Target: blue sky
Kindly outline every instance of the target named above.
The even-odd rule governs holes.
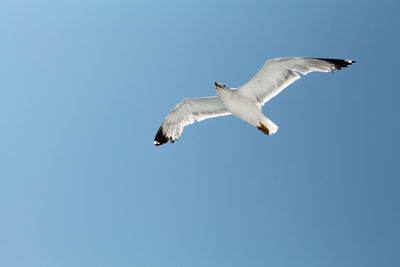
[[[33,1],[3,0],[0,5],[0,266],[138,266],[143,267],[208,266],[325,266],[400,266],[400,255],[399,107],[398,66],[400,41],[399,36],[399,4],[395,1],[232,1]],[[236,88],[249,80],[267,59],[285,56],[303,56],[354,59],[358,63],[347,69],[333,73],[313,73],[296,82],[264,107],[263,112],[281,128],[275,136],[265,136],[252,126],[232,116],[209,120],[186,127],[178,142],[160,147],[152,146],[154,135],[167,113],[184,97],[215,95],[214,80]]]

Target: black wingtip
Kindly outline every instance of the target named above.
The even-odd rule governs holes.
[[[163,125],[161,125],[156,134],[154,140],[154,144],[155,146],[159,146],[164,144],[168,142],[169,140],[169,139],[165,134],[163,131],[162,126]]]
[[[356,61],[352,60],[335,59],[325,58],[314,58],[316,59],[325,61],[330,63],[334,65],[332,66],[336,69],[340,70],[342,68],[349,67],[347,66],[354,64],[352,63],[356,63]]]

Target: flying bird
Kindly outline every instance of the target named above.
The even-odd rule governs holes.
[[[244,85],[238,88],[229,88],[228,86],[214,82],[216,88],[217,96],[198,98],[186,98],[179,102],[167,116],[155,135],[154,141],[154,145],[158,146],[169,142],[174,143],[181,135],[184,127],[195,122],[211,118],[229,115],[233,114],[237,117],[253,125],[264,134],[269,135],[276,133],[278,129],[277,125],[263,115],[260,108],[268,101],[298,79],[300,78],[299,73],[305,75],[313,71],[324,72],[332,72],[357,62],[353,60],[318,58],[289,57],[287,58],[277,58],[266,61],[262,68],[251,80]]]

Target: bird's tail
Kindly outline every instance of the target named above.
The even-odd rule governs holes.
[[[264,116],[260,122],[260,124],[261,125],[257,126],[257,129],[264,133],[264,134],[269,135],[276,133],[278,130],[278,126],[275,124],[270,120]]]

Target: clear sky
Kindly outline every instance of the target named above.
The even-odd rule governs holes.
[[[185,267],[249,266],[362,267],[400,266],[400,249],[399,84],[399,6],[398,1],[183,1],[35,1],[1,0],[0,8],[0,267],[86,267],[90,266]],[[232,116],[209,120],[186,127],[179,141],[159,147],[152,146],[154,135],[166,115],[182,98],[215,95],[214,80],[236,88],[249,80],[267,59],[286,56],[330,57],[358,60],[355,65],[334,73],[313,73],[296,82],[267,104],[262,111],[281,128],[275,136],[265,136],[254,127]]]

